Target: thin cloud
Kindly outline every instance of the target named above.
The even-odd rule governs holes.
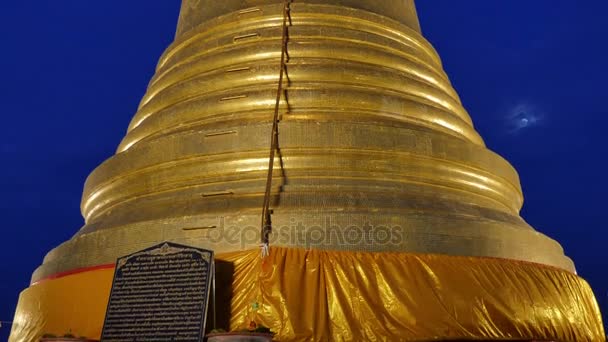
[[[505,124],[507,133],[512,134],[518,134],[524,130],[528,130],[542,125],[544,120],[544,116],[538,107],[529,103],[521,103],[511,108],[508,114],[505,118]]]

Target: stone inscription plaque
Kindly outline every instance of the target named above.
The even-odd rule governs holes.
[[[213,274],[213,252],[167,242],[124,257],[117,260],[113,283],[103,328],[101,342],[168,341],[201,342],[204,336],[205,323],[209,299],[210,285]]]

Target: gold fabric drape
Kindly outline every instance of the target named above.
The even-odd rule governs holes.
[[[278,248],[271,248],[271,255],[263,261],[258,250],[218,255],[218,318],[233,329],[246,328],[251,319],[270,328],[277,333],[276,341],[428,341],[441,339],[502,340],[589,341],[605,341],[600,313],[591,289],[584,280],[569,272],[536,264],[500,259],[400,253],[360,253]],[[21,295],[10,342],[30,342],[45,333],[62,334],[70,330],[77,335],[99,338],[112,279],[112,269],[101,269],[41,282],[24,291]]]
[[[577,341],[605,341],[600,312],[591,289],[584,280],[566,271],[535,264],[501,259],[394,253],[361,253],[272,248],[271,256],[262,263],[257,252],[231,254],[222,258],[235,264],[234,292],[239,295],[232,300],[232,328],[245,327],[251,318],[273,329],[281,341],[424,341],[438,339],[507,339]]]
[[[114,273],[114,268],[99,268],[92,271],[83,272],[45,281],[32,285],[21,293],[14,318],[9,342],[38,342],[40,337],[47,333],[62,337],[65,333],[99,339],[100,336]]]

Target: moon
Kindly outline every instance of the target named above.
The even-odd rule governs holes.
[[[511,109],[505,119],[507,127],[509,133],[515,134],[520,132],[524,130],[527,130],[540,125],[542,116],[539,111],[537,107],[531,104],[527,103],[522,103],[511,108]]]

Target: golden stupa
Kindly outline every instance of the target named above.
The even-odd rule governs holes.
[[[219,277],[219,302],[225,307],[223,328],[240,329],[254,320],[272,328],[278,341],[402,341],[475,340],[604,341],[600,312],[589,284],[576,275],[574,266],[557,242],[534,230],[518,215],[523,201],[518,175],[509,163],[486,148],[443,70],[439,56],[421,34],[413,0],[183,0],[175,42],[167,49],[116,154],[93,171],[86,181],[81,207],[86,224],[73,238],[49,252],[20,297],[10,341],[35,341],[43,334],[68,332],[99,339],[117,258],[166,240],[214,250],[218,260],[230,265],[230,274]],[[275,107],[277,111],[277,137],[268,213],[271,223],[270,256],[260,258],[260,219],[267,180]]]

